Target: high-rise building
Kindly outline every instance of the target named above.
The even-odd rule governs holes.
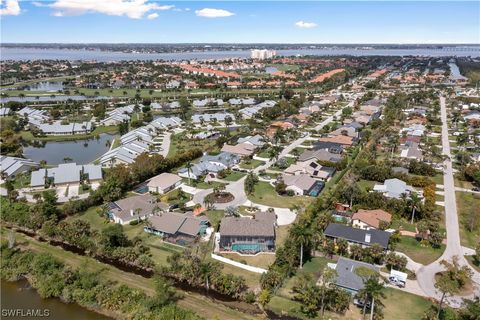
[[[251,58],[261,60],[268,59],[272,58],[276,56],[276,51],[274,50],[261,49],[263,50],[256,49],[252,49],[254,50],[251,50]]]

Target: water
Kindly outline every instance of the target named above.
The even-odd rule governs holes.
[[[112,99],[112,97],[102,96],[92,96],[70,95],[56,95],[56,94],[52,97],[51,95],[33,96],[17,97],[19,96],[8,97],[4,97],[0,98],[0,103],[6,103],[10,101],[23,102],[37,102],[54,101],[58,101],[60,102],[70,100],[78,101],[89,100],[93,100]]]
[[[39,82],[28,85],[23,88],[24,90],[31,91],[49,91],[56,92],[64,89],[63,82],[49,82],[43,81],[45,82]]]
[[[181,60],[204,59],[246,58],[250,57],[250,50],[214,51],[179,52],[169,53],[135,53],[92,50],[50,49],[6,47],[1,48],[1,55],[0,60],[39,60],[43,59],[52,60],[93,60],[105,62],[111,61],[134,60]],[[405,56],[409,55],[418,56],[431,56],[435,57],[448,56],[465,56],[480,57],[480,47],[475,47],[434,48],[402,49],[381,49],[335,48],[283,50],[277,50],[278,55],[283,56],[308,55],[328,56],[335,55],[370,56],[374,55],[387,56]]]
[[[266,67],[265,70],[266,73],[271,74],[272,74],[278,71],[279,70],[275,67]]]
[[[467,78],[461,75],[459,68],[456,63],[449,63],[450,71],[451,72],[450,79],[455,80],[463,80],[467,79]]]
[[[75,162],[78,164],[86,164],[92,162],[109,150],[109,148],[106,144],[108,139],[111,143],[116,136],[108,134],[101,134],[98,140],[95,138],[83,140],[65,141],[58,141],[46,142],[44,146],[32,146],[24,147],[24,157],[39,162],[43,160],[47,161],[47,164],[54,165],[65,163],[64,158],[71,158],[71,162]]]
[[[42,299],[35,290],[29,287],[28,282],[24,281],[14,282],[8,282],[2,279],[1,282],[1,299],[2,319],[23,319],[28,320],[42,318],[40,317],[7,317],[3,316],[4,310],[13,309],[22,309],[24,313],[31,309],[48,310],[49,316],[44,318],[55,320],[61,320],[65,319],[74,320],[106,320],[110,318],[88,310],[76,304],[66,304],[57,299]]]

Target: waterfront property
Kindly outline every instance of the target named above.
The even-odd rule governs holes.
[[[44,168],[32,172],[30,186],[33,188],[43,188],[47,185],[52,184],[56,187],[78,186],[82,183],[99,184],[103,177],[101,166],[92,164],[86,165],[78,165],[75,163],[64,163],[66,164],[61,164],[56,167],[46,169]]]
[[[177,175],[169,173],[163,173],[150,179],[147,184],[148,191],[154,193],[164,194],[178,187],[182,183],[182,178]]]
[[[148,217],[144,231],[156,235],[160,236],[166,241],[181,245],[185,245],[194,242],[200,237],[205,236],[209,223],[207,217],[203,216],[196,217],[191,213],[164,212]]]
[[[328,238],[335,240],[340,239],[344,239],[350,244],[355,244],[360,245],[363,247],[368,247],[376,244],[386,250],[388,246],[390,235],[389,233],[381,230],[374,230],[376,229],[367,230],[354,228],[341,224],[334,223],[330,223],[324,232],[324,235]]]
[[[226,217],[222,219],[219,232],[220,233],[219,248],[220,251],[233,251],[246,254],[255,254],[259,252],[271,252],[275,251],[276,217],[275,213],[269,212],[258,212],[253,218],[245,217]]]
[[[110,219],[117,223],[124,225],[134,221],[144,220],[153,214],[161,212],[167,212],[169,208],[168,204],[158,202],[157,198],[149,194],[145,194],[122,199],[112,202],[108,204],[108,214]]]
[[[17,174],[30,171],[39,167],[39,164],[31,160],[22,158],[5,156],[0,156],[0,170],[1,174],[7,178],[11,178],[16,176]]]

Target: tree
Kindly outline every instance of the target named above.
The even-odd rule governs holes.
[[[359,291],[358,294],[363,297],[363,303],[364,301],[362,312],[364,318],[365,318],[367,303],[372,296],[372,292],[377,292],[379,283],[378,279],[379,277],[378,273],[374,270],[364,267],[358,267],[353,271],[361,278],[364,285],[364,288]],[[371,309],[372,307],[372,311],[374,307],[372,304]],[[382,287],[383,289],[383,284]]]
[[[410,202],[412,209],[411,224],[415,223],[414,222],[415,212],[419,205],[420,205],[421,201],[421,200],[418,195],[415,192],[410,195]]]
[[[320,307],[320,313],[323,318],[326,303],[325,299],[331,284],[337,275],[336,271],[333,269],[326,267],[323,270],[322,277],[321,275],[320,282],[319,290],[320,292],[320,301],[319,299]]]
[[[303,266],[303,262],[304,246],[308,245],[310,241],[311,237],[310,231],[305,227],[297,223],[292,228],[290,232],[290,234],[295,242],[300,245],[300,255],[299,268],[301,269]]]
[[[472,273],[468,266],[464,265],[463,267],[459,265],[458,257],[454,256],[451,263],[443,259],[440,263],[446,268],[446,271],[439,274],[438,280],[435,284],[435,288],[436,288],[440,291],[442,295],[438,305],[437,312],[437,319],[439,319],[445,297],[449,295],[453,295],[459,292],[462,287],[471,279]]]
[[[314,317],[317,314],[318,306],[319,288],[309,274],[302,273],[294,285],[292,289],[295,295],[295,299],[301,302],[301,309],[303,313],[310,317]]]
[[[155,296],[147,300],[147,308],[152,311],[152,310],[159,309],[178,300],[179,297],[172,285],[168,280],[160,276],[156,276],[155,281]]]
[[[258,302],[261,307],[262,311],[266,307],[264,306],[268,304],[271,298],[271,295],[269,290],[267,289],[262,289],[257,299]]]
[[[239,211],[238,207],[231,206],[227,206],[225,209],[225,216],[239,217]]]
[[[246,194],[250,195],[254,193],[256,183],[258,182],[258,178],[253,172],[249,172],[245,180],[244,186]]]
[[[186,120],[186,117],[191,107],[191,106],[186,97],[182,97],[179,99],[180,111],[182,115],[183,120]]]

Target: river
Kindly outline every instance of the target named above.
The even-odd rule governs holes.
[[[45,160],[49,166],[64,163],[64,158],[70,158],[78,164],[87,164],[95,160],[108,151],[110,147],[107,145],[107,141],[113,142],[115,135],[107,134],[100,134],[99,139],[93,138],[80,140],[66,141],[47,141],[44,146],[42,142],[37,145],[31,145],[23,148],[23,154],[25,158],[38,162]]]
[[[23,319],[28,320],[39,319],[43,317],[15,316],[5,316],[5,312],[13,312],[14,309],[20,309],[25,315],[27,312],[38,311],[44,314],[43,318],[55,320],[106,320],[110,318],[86,309],[76,304],[66,304],[57,299],[42,299],[34,289],[30,287],[27,281],[9,282],[1,279],[1,319]],[[47,311],[49,315],[46,317]]]
[[[0,60],[39,60],[43,59],[52,60],[93,60],[105,62],[111,61],[134,60],[180,60],[203,59],[246,58],[250,57],[250,50],[214,51],[181,52],[167,53],[137,53],[91,50],[51,49],[4,47],[1,50]],[[431,48],[405,49],[381,49],[335,48],[284,50],[277,50],[278,56],[312,55],[325,56],[340,55],[363,56],[372,56],[376,55],[385,56],[430,56],[434,57],[449,56],[465,56],[480,57],[480,46],[472,47],[450,48],[441,48],[437,49]]]

